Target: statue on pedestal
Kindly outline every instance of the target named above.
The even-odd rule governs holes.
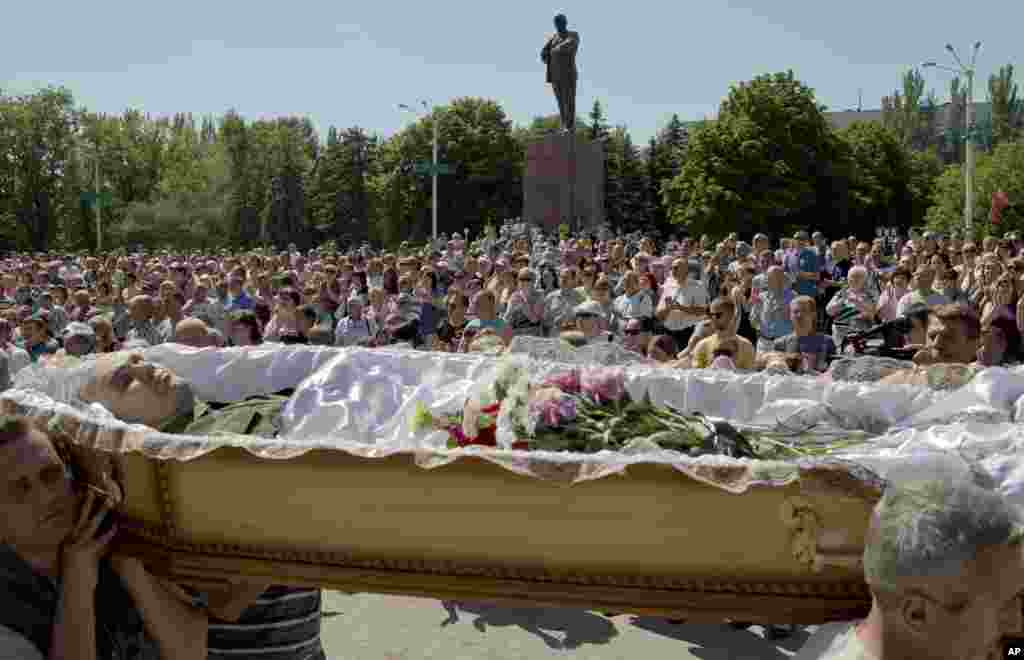
[[[567,17],[559,13],[554,19],[556,32],[547,42],[541,51],[541,60],[545,63],[547,71],[547,82],[551,84],[558,104],[562,132],[574,132],[576,124],[576,93],[578,74],[576,59],[580,38],[578,32],[567,30]]]

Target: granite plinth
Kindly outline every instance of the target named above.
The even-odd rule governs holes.
[[[605,157],[603,144],[576,137],[566,134],[549,134],[528,143],[526,153],[526,170],[524,174],[524,217],[541,224],[550,229],[555,229],[563,222],[573,224],[572,191],[575,188],[575,217],[583,228],[595,228],[604,221],[604,185]]]

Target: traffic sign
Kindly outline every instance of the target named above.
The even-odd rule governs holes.
[[[439,163],[436,167],[436,173],[434,164],[427,162],[422,162],[414,164],[413,169],[414,173],[418,175],[428,176],[432,176],[435,174],[442,175],[453,174],[455,169],[447,164]]]
[[[83,192],[80,197],[82,203],[89,207],[99,206],[101,208],[109,208],[113,202],[112,194],[108,191],[103,191],[98,194],[95,192]]]

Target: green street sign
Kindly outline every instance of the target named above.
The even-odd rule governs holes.
[[[80,197],[82,203],[89,207],[109,208],[113,202],[112,194],[108,191],[103,191],[98,194],[94,192],[83,192]]]
[[[454,173],[454,168],[446,164],[440,163],[436,166],[436,172],[432,163],[424,162],[420,163],[416,163],[413,167],[414,174],[426,176],[433,176],[435,173],[439,175],[446,175]]]

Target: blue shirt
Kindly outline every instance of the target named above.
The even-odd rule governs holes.
[[[787,268],[796,279],[794,289],[801,295],[816,297],[817,293],[818,280],[800,279],[798,274],[808,272],[815,273],[819,273],[819,258],[816,252],[812,249],[808,247],[806,248],[801,248],[794,260],[787,262]]]
[[[254,308],[254,301],[243,291],[236,297],[232,297],[229,295],[224,306],[226,312],[231,312],[237,310],[248,310]]]

